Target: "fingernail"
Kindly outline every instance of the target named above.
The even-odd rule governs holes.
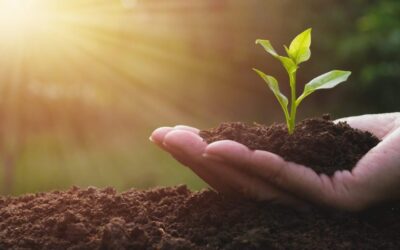
[[[148,139],[152,142],[154,142],[154,141],[151,135]]]
[[[224,160],[223,158],[217,155],[206,153],[205,152],[202,156],[202,157],[207,159],[208,160],[219,162],[223,162]]]

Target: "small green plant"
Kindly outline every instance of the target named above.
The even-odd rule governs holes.
[[[311,55],[310,47],[311,45],[311,33],[312,29],[310,28],[295,37],[289,47],[284,46],[287,56],[282,56],[277,53],[268,40],[257,39],[255,44],[260,44],[267,52],[280,61],[287,72],[289,76],[289,81],[291,92],[291,107],[289,112],[288,106],[289,102],[286,96],[280,92],[278,81],[273,77],[264,73],[257,69],[253,68],[267,84],[274,94],[282,108],[284,113],[289,134],[294,133],[297,109],[302,100],[315,91],[321,89],[330,89],[347,80],[351,73],[350,71],[333,70],[327,73],[321,75],[315,78],[306,84],[305,85],[303,93],[297,98],[296,91],[296,74],[300,64],[310,59]]]

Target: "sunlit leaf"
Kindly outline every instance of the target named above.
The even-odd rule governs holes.
[[[285,45],[284,44],[284,48],[288,56],[290,56],[290,52],[289,48]]]
[[[297,68],[298,68],[294,61],[291,58],[282,56],[278,56],[277,58],[279,59],[286,70],[289,74],[296,72]]]
[[[253,70],[265,81],[278,100],[278,101],[284,110],[287,110],[288,100],[285,95],[283,95],[280,91],[279,87],[278,82],[275,78],[266,74],[259,70],[254,68]]]
[[[332,88],[345,81],[346,81],[351,74],[351,72],[349,71],[334,70],[319,76],[315,78],[305,85],[305,87],[303,93],[299,98],[299,102],[307,96],[314,92],[315,91],[321,89],[328,89]]]
[[[279,56],[271,44],[269,40],[257,39],[256,42],[256,44],[260,44],[268,53],[275,57],[278,57]]]
[[[294,73],[297,69],[297,66],[295,62],[289,57],[280,56],[275,50],[271,44],[269,40],[256,39],[256,44],[260,44],[266,51],[280,61],[285,68],[288,73],[290,74]]]
[[[295,37],[291,43],[287,52],[288,54],[293,60],[297,65],[310,59],[311,53],[310,49],[311,43],[311,33],[312,29],[310,28]]]

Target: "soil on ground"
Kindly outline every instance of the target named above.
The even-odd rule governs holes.
[[[315,210],[301,212],[267,203],[258,203],[250,201],[229,199],[209,190],[198,192],[191,192],[184,186],[169,188],[159,188],[143,191],[133,189],[119,194],[112,188],[99,189],[93,188],[81,189],[74,187],[69,190],[26,195],[19,197],[0,197],[0,249],[119,249],[236,249],[240,250],[255,249],[400,249],[400,204],[395,204],[373,209],[360,214],[353,214]]]
[[[368,151],[379,143],[379,139],[370,133],[351,128],[346,122],[340,122],[336,124],[330,120],[329,116],[324,116],[324,118],[314,118],[303,120],[296,125],[294,133],[289,135],[286,125],[275,123],[269,126],[255,123],[253,124],[248,124],[241,122],[229,122],[221,123],[218,127],[201,131],[200,135],[208,144],[220,140],[233,140],[243,144],[253,150],[263,150],[275,153],[287,160],[310,167],[318,173],[324,173],[331,176],[336,170],[351,170],[356,164]]]
[[[239,249],[400,249],[400,203],[386,205],[356,214],[319,210],[315,208],[302,212],[267,203],[228,198],[209,190],[198,192],[191,192],[184,186],[167,188],[159,188],[142,191],[133,189],[119,194],[112,188],[99,189],[91,187],[86,189],[74,187],[69,190],[25,195],[20,197],[0,197],[0,249],[119,249]],[[345,123],[336,124],[326,119],[308,119],[297,124],[295,134],[288,136],[285,125],[277,124],[268,127],[260,124],[248,125],[241,123],[223,123],[218,128],[200,132],[207,142],[229,139],[243,143],[251,149],[267,150],[278,154],[289,160],[309,166],[320,172],[331,174],[335,169],[351,169],[360,158],[380,141],[369,133],[352,129]]]

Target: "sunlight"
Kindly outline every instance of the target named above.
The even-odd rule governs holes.
[[[37,175],[34,165],[47,164],[50,175],[71,175],[74,181],[90,179],[79,171],[68,171],[86,166],[96,166],[98,157],[90,158],[90,150],[102,146],[118,151],[118,157],[107,156],[101,164],[104,172],[109,166],[124,163],[119,159],[121,148],[131,150],[133,143],[141,149],[141,132],[146,133],[160,121],[171,123],[175,121],[196,123],[200,121],[213,121],[219,118],[221,107],[210,113],[208,107],[215,107],[213,98],[226,98],[210,95],[207,89],[219,91],[241,91],[241,88],[231,88],[232,77],[231,64],[236,66],[243,64],[240,58],[247,58],[246,50],[239,50],[235,44],[241,44],[241,48],[253,43],[253,38],[248,41],[238,35],[244,32],[255,33],[251,14],[247,14],[243,20],[237,17],[243,12],[241,7],[231,8],[211,0],[201,1],[159,0],[0,0],[0,151],[16,157],[27,159],[26,165]],[[17,192],[30,189],[30,184],[46,183],[40,176],[31,182],[29,172],[18,165],[17,170],[25,173],[15,173]],[[234,103],[228,100],[223,108],[233,110]],[[87,176],[97,176],[94,170],[88,167]],[[65,161],[65,169],[60,170],[54,166],[60,166]],[[0,165],[0,193],[3,179]],[[138,159],[127,153],[129,161]],[[11,184],[4,188],[9,193],[12,188]],[[44,158],[31,160],[34,155]],[[229,12],[221,11],[225,6]],[[230,83],[226,88],[222,83]],[[224,16],[223,21],[220,17],[221,12]]]
[[[149,109],[167,116],[173,117],[185,115],[185,110],[171,103],[178,102],[178,94],[170,96],[159,86],[174,82],[179,78],[186,82],[192,79],[191,74],[186,73],[196,70],[199,76],[206,79],[216,72],[216,65],[204,60],[194,58],[190,53],[199,48],[198,40],[191,36],[189,25],[176,25],[188,16],[184,8],[193,8],[194,12],[203,11],[199,4],[193,6],[176,1],[160,2],[150,2],[135,0],[123,0],[117,1],[97,0],[0,0],[0,93],[21,102],[24,93],[49,100],[74,98],[78,96],[94,105],[102,105],[106,103],[124,105],[135,112],[139,112],[136,107],[147,105]],[[135,98],[124,99],[119,96],[128,94]],[[159,111],[161,106],[168,110]],[[138,113],[139,117],[148,114]],[[138,120],[145,121],[144,117]],[[75,94],[79,89],[79,95]],[[164,105],[158,105],[161,101]]]
[[[0,31],[2,35],[2,38],[7,38],[15,39],[18,37],[25,37],[36,32],[40,30],[39,28],[44,25],[46,20],[51,14],[47,9],[45,5],[43,5],[43,1],[41,2],[29,0],[0,0]]]

